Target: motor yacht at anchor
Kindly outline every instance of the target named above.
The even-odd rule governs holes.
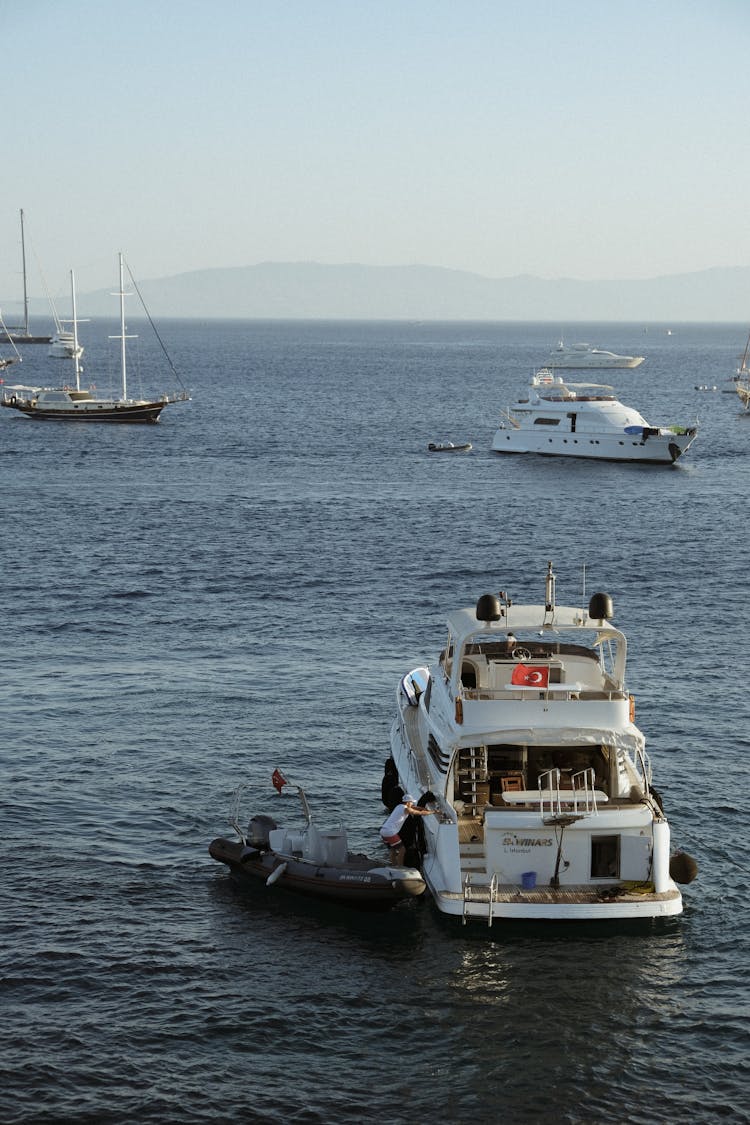
[[[501,411],[501,420],[490,447],[496,453],[535,453],[544,455],[664,464],[671,465],[686,452],[697,434],[697,426],[651,426],[637,410],[626,406],[615,398],[612,387],[601,384],[568,382],[544,367],[532,376],[527,395],[521,397],[506,411]]]
[[[670,858],[670,828],[652,781],[644,736],[634,723],[634,701],[625,684],[627,642],[623,633],[612,624],[613,608],[608,594],[594,594],[587,609],[555,605],[555,576],[549,563],[543,605],[517,605],[504,593],[480,596],[476,608],[460,609],[449,618],[447,642],[434,666],[416,668],[400,681],[384,781],[414,795],[429,793],[436,798],[436,815],[420,819],[423,876],[440,912],[469,919],[593,919],[654,918],[682,913],[682,897],[675,880],[690,882],[696,871],[694,860],[680,852]]]
[[[545,364],[548,368],[585,369],[634,368],[643,363],[645,357],[620,355],[610,351],[594,347],[586,343],[579,343],[572,345],[567,345],[561,340],[556,347],[550,354]]]
[[[74,331],[63,329],[61,326],[55,333],[52,338],[48,350],[48,357],[55,358],[69,359],[77,357],[80,358],[83,354],[83,346],[78,342],[76,334]]]

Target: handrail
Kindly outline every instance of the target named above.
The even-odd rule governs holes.
[[[571,775],[571,789],[562,791],[560,785],[561,771],[558,767],[547,771],[539,776],[538,781],[540,816],[545,817],[545,801],[548,805],[547,816],[562,816],[562,803],[570,804],[568,794],[572,794],[573,815],[598,815],[597,798],[595,784],[595,772],[592,766]]]
[[[547,790],[549,794],[549,816],[560,815],[561,811],[560,802],[560,780],[561,772],[559,768],[554,768],[539,775],[538,783],[540,806],[540,815],[544,817],[545,809],[544,805],[545,801],[544,791]],[[549,783],[545,785],[542,783],[549,778]],[[554,791],[552,784],[553,777],[555,782]]]

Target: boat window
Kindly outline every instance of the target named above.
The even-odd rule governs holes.
[[[539,417],[534,420],[534,425],[552,425],[556,426],[559,425],[560,418],[551,418]]]

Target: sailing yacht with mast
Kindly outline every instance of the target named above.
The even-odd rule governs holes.
[[[75,375],[75,387],[39,388],[20,386],[10,386],[5,388],[0,405],[37,419],[65,421],[122,423],[156,423],[166,405],[179,401],[189,401],[189,394],[184,390],[178,394],[164,394],[156,399],[137,399],[128,397],[126,351],[127,336],[125,318],[124,258],[119,253],[120,334],[111,338],[120,340],[121,397],[100,398],[91,391],[81,388],[82,369],[80,359],[81,350],[78,342],[74,276],[71,270],[71,283],[73,306],[72,353]],[[179,381],[179,376],[170,361],[172,371]]]
[[[20,214],[23,290],[24,322],[22,327],[7,328],[2,324],[3,334],[0,339],[17,344],[39,344],[50,343],[51,339],[49,335],[31,335],[29,324],[29,313],[24,226],[24,212],[21,208]]]
[[[743,405],[746,410],[750,409],[750,369],[748,366],[748,356],[750,352],[750,336],[749,334],[740,363],[734,376],[728,381],[729,385],[727,389],[736,391]]]

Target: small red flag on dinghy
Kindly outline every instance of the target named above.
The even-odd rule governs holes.
[[[287,780],[277,767],[272,774],[272,783],[279,793],[281,794],[284,785],[288,784]]]
[[[549,669],[545,666],[534,666],[522,664],[517,664],[512,671],[511,682],[513,685],[543,688],[548,686]]]

